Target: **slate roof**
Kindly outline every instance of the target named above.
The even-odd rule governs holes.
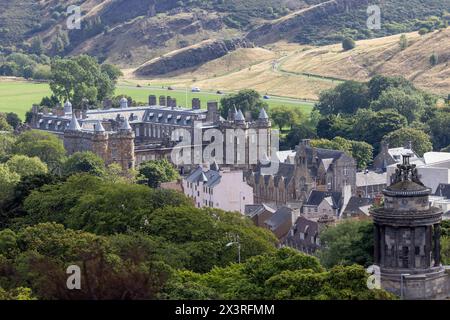
[[[186,180],[191,183],[203,182],[205,186],[210,187],[208,188],[213,188],[218,184],[220,183],[221,177],[221,176],[219,172],[214,170],[210,170],[204,171],[204,169],[200,166],[199,166],[186,177]]]
[[[246,205],[245,208],[245,215],[251,218],[264,212],[264,211],[268,211],[272,213],[274,213],[276,210],[263,203],[263,204]]]
[[[440,196],[444,197],[448,199],[450,199],[450,184],[446,184],[442,183],[437,187],[437,189],[435,193],[436,196]]]
[[[325,199],[329,197],[330,197],[332,201],[331,205],[335,208],[340,208],[342,205],[342,193],[340,192],[328,192],[324,191],[312,190],[306,202],[305,201],[305,205],[310,206],[317,206]]]
[[[292,216],[293,210],[287,207],[280,207],[272,216],[272,217],[265,222],[270,228],[271,230],[275,230],[280,226],[287,221],[292,220]]]
[[[344,211],[343,210],[343,215],[346,216],[348,215],[353,216],[362,214],[366,215],[366,211],[368,211],[363,208],[365,207],[374,205],[373,204],[375,199],[352,196],[354,197],[351,197]]]

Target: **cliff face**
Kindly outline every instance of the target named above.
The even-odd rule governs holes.
[[[136,70],[136,74],[140,76],[156,76],[165,74],[184,69],[193,68],[201,65],[207,62],[221,57],[239,48],[248,48],[253,46],[248,40],[235,39],[233,40],[210,40],[178,51],[172,54],[155,59],[145,64]]]
[[[274,21],[266,23],[248,33],[246,38],[258,45],[262,45],[274,42],[281,39],[285,39],[290,40],[295,37],[296,33],[299,29],[307,26],[312,23],[316,23],[322,19],[335,14],[342,13],[348,10],[352,10],[360,7],[369,5],[369,0],[332,0],[312,6],[308,8],[301,10]]]

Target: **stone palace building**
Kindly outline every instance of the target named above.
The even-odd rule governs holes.
[[[146,161],[166,158],[170,160],[171,153],[180,141],[172,141],[172,132],[177,129],[185,129],[193,138],[195,129],[199,129],[202,134],[209,129],[215,129],[226,137],[226,131],[234,130],[243,136],[234,136],[234,145],[245,145],[245,159],[237,159],[235,168],[248,169],[252,166],[250,160],[251,154],[250,146],[261,146],[270,157],[271,123],[265,109],[261,110],[258,119],[253,120],[250,115],[245,115],[236,108],[229,113],[227,119],[221,118],[217,102],[208,102],[207,109],[201,109],[200,99],[192,99],[192,109],[177,107],[176,100],[169,97],[161,96],[158,101],[155,95],[149,95],[148,106],[131,107],[128,100],[124,97],[120,102],[120,108],[112,108],[110,103],[105,103],[103,109],[79,110],[72,110],[71,102],[66,102],[63,109],[54,109],[50,111],[46,108],[40,113],[37,106],[33,106],[31,126],[33,129],[42,130],[56,134],[62,139],[69,154],[81,151],[92,151],[103,159],[106,164],[119,163],[124,170],[134,167]],[[213,159],[220,164],[226,163],[227,145],[224,141],[222,153],[223,158],[217,157]],[[185,163],[179,168],[188,170],[202,163],[201,159],[199,163]],[[198,147],[202,150],[212,141],[200,140]],[[195,141],[191,141],[188,147],[194,160]],[[268,143],[262,142],[262,135]],[[181,155],[186,147],[180,150]]]

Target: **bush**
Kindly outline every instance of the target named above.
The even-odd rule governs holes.
[[[348,37],[345,37],[342,42],[342,46],[345,51],[348,51],[354,49],[356,47],[356,43],[355,42],[352,38]]]

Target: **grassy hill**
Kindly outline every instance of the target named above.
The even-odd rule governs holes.
[[[321,0],[225,0],[64,0],[0,0],[0,50],[29,50],[30,41],[38,36],[43,39],[48,54],[68,55],[72,54],[87,53],[96,56],[102,61],[106,60],[127,67],[135,67],[167,53],[196,44],[208,39],[227,39],[244,37],[265,45],[275,43],[281,40],[312,45],[337,43],[346,34],[358,39],[364,39],[417,30],[427,24],[426,20],[435,16],[441,20],[445,18],[445,10],[450,9],[450,0],[335,0],[331,1]],[[382,30],[369,31],[366,25],[367,15],[366,11],[368,3],[380,5],[382,12]],[[67,7],[74,4],[80,4],[83,15],[82,30],[66,30]],[[54,42],[63,42],[63,48],[54,47]]]
[[[399,44],[400,35],[357,41],[356,48],[345,52],[340,44],[324,46],[306,46],[283,42],[267,45],[262,48],[240,49],[225,56],[193,69],[183,70],[176,74],[151,78],[137,78],[130,69],[125,72],[125,78],[133,83],[160,83],[184,86],[198,86],[204,89],[238,90],[245,88],[254,88],[267,94],[315,100],[322,90],[334,87],[343,80],[354,80],[365,81],[377,74],[405,76],[419,87],[446,96],[450,91],[450,68],[449,64],[450,40],[450,27],[442,31],[438,31],[421,36],[416,32],[406,34],[408,45],[403,51]],[[438,56],[438,63],[434,66],[430,64],[430,57],[433,53]]]

